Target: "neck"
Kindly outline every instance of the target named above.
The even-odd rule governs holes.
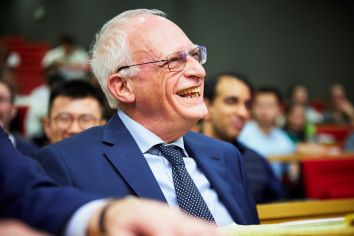
[[[134,120],[149,130],[160,138],[166,143],[170,143],[176,140],[186,134],[195,124],[196,123],[188,122],[174,122],[173,119],[162,119],[151,116],[152,117],[146,116],[142,117],[134,113],[132,113],[122,110],[122,111],[132,119]]]
[[[266,134],[270,133],[273,128],[273,126],[271,125],[267,125],[261,124],[257,122],[257,125],[262,132]]]

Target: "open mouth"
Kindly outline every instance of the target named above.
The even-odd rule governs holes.
[[[200,87],[198,86],[199,87],[195,87],[184,89],[182,90],[177,92],[177,96],[178,95],[184,98],[189,98],[200,97]]]

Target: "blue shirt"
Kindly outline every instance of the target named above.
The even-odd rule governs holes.
[[[284,131],[279,128],[273,128],[269,133],[265,133],[260,129],[255,121],[251,121],[246,124],[244,128],[241,132],[238,138],[238,141],[261,154],[263,156],[267,157],[271,156],[291,154],[295,152],[296,145],[293,143]],[[280,178],[283,171],[283,167],[278,163],[272,163],[272,167],[276,175]]]
[[[146,159],[148,164],[154,175],[169,205],[178,207],[177,199],[174,187],[172,175],[172,167],[168,160],[162,156],[160,152],[154,148],[155,145],[163,143],[165,142],[152,132],[129,117],[121,111],[118,111],[118,115],[134,139]],[[214,218],[218,226],[224,226],[233,223],[233,219],[232,218],[223,204],[219,199],[217,193],[212,189],[208,180],[197,166],[195,160],[189,156],[184,147],[183,136],[168,145],[175,145],[181,148],[186,156],[183,158],[187,170],[196,185]]]

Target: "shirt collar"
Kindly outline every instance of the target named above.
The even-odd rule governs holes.
[[[118,115],[121,120],[128,130],[137,144],[139,148],[143,154],[148,152],[151,148],[158,144],[165,143],[162,139],[152,132],[134,120],[132,119],[122,111],[118,109]],[[183,137],[181,137],[168,145],[175,145],[181,148],[186,155],[188,155],[187,154],[184,147],[184,142]]]
[[[13,145],[16,147],[16,141],[15,137],[11,134],[8,134],[8,136]]]

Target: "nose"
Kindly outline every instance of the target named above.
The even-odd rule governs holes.
[[[202,80],[205,78],[206,74],[206,72],[203,66],[194,58],[189,55],[187,57],[185,72],[185,76],[187,77],[194,78]]]
[[[82,130],[80,126],[79,127],[79,122],[76,120],[74,120],[68,130],[68,134],[69,133],[72,135],[80,133]]]
[[[249,115],[249,111],[245,104],[242,104],[238,106],[237,111],[238,115],[243,118],[246,119],[248,119]]]

